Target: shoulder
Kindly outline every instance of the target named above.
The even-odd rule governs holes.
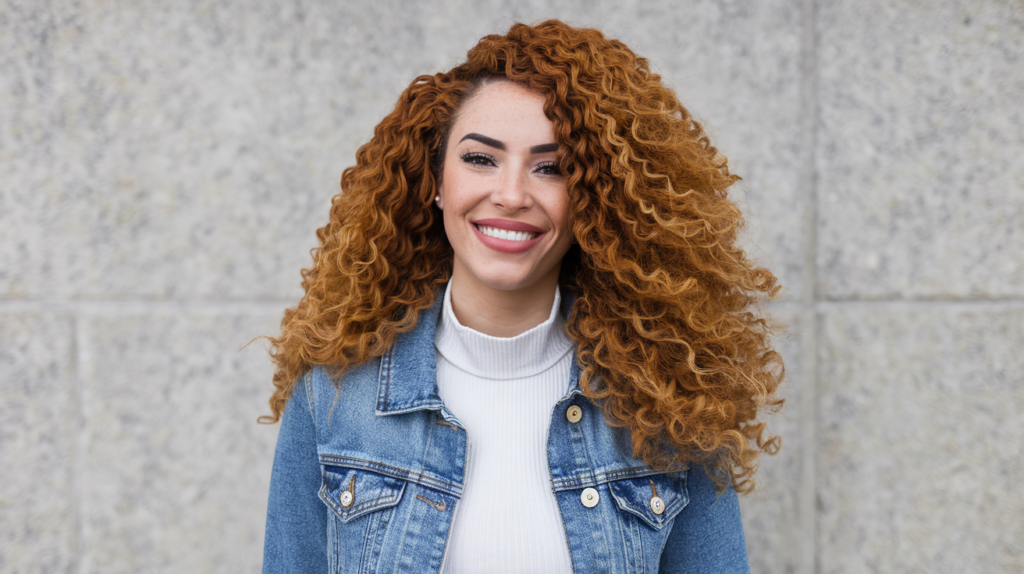
[[[359,413],[372,416],[376,397],[377,385],[381,359],[378,357],[339,373],[334,372],[329,366],[315,365],[305,373],[293,392],[293,398],[303,400],[308,407],[319,435],[332,429],[332,421],[337,421],[340,415],[350,416]]]

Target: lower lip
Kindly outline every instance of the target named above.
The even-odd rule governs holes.
[[[507,240],[489,236],[484,234],[478,229],[476,225],[471,225],[476,235],[485,245],[494,250],[506,253],[520,253],[528,250],[538,243],[541,238],[544,234],[542,232],[532,239],[525,241],[517,241]]]

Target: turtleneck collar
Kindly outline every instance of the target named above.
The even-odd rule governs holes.
[[[443,308],[439,316],[435,340],[436,349],[446,360],[467,373],[486,379],[517,379],[542,373],[559,361],[574,346],[565,331],[565,319],[560,312],[560,291],[557,286],[551,311],[547,320],[533,328],[514,337],[496,337],[481,333],[460,323],[454,314],[451,302],[451,279],[449,281],[444,294]]]

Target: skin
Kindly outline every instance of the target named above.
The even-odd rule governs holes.
[[[455,253],[451,290],[453,310],[460,324],[495,337],[514,337],[544,322],[551,312],[561,261],[574,241],[568,228],[569,201],[565,178],[558,172],[553,124],[543,113],[544,96],[513,82],[499,82],[485,86],[463,104],[449,136],[437,206],[442,209],[446,233]],[[483,219],[496,219],[527,224],[542,231],[526,250],[516,253],[504,252],[517,244],[486,240],[473,222]],[[509,227],[508,223],[496,223],[492,227]]]

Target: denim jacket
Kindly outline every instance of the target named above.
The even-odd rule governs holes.
[[[269,496],[263,567],[264,573],[297,572],[364,573],[440,571],[455,510],[463,491],[467,432],[439,398],[435,372],[435,328],[443,297],[437,296],[433,306],[421,312],[414,330],[400,335],[384,355],[347,371],[336,387],[323,367],[312,368],[297,384],[284,412],[276,449]],[[574,573],[720,573],[749,572],[736,492],[730,488],[718,495],[703,469],[680,467],[667,473],[655,470],[631,456],[629,430],[607,426],[598,407],[583,395],[579,383],[580,365],[573,363],[567,393],[552,410],[547,444],[550,478],[566,534]],[[566,316],[575,298],[570,292],[560,309]]]

